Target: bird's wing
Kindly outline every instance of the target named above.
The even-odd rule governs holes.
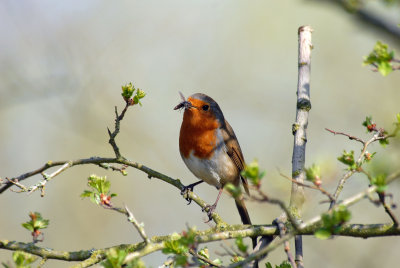
[[[232,128],[229,123],[225,120],[225,126],[222,127],[222,132],[227,151],[228,156],[230,157],[238,169],[239,173],[244,169],[245,165],[245,163],[243,155],[241,149],[234,132]],[[243,186],[247,194],[249,194],[248,184],[247,179],[240,175],[241,180],[243,184]]]

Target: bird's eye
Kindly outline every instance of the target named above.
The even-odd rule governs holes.
[[[202,110],[206,111],[209,110],[209,105],[203,105],[202,108]]]

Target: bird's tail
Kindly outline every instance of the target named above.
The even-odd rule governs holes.
[[[251,225],[252,224],[246,207],[242,196],[235,199],[235,203],[238,210],[239,214],[241,218],[242,223],[245,224]],[[252,241],[253,248],[255,248],[257,244],[257,238],[253,236]]]

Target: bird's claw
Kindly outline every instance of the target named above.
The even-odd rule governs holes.
[[[188,186],[183,186],[181,191],[181,195],[184,196],[186,195],[186,197],[184,197],[186,201],[188,201],[187,205],[191,204],[192,200],[189,196],[188,194],[191,190],[193,193],[193,189],[194,187],[190,185]]]
[[[202,212],[205,212],[207,210],[208,221],[204,222],[206,223],[210,222],[212,219],[212,214],[216,208],[216,204],[212,204],[214,205],[206,205],[203,209],[202,207]]]

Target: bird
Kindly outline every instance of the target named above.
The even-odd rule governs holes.
[[[245,161],[237,138],[230,124],[226,121],[222,111],[217,102],[207,95],[200,93],[196,93],[186,99],[180,92],[182,100],[173,110],[179,110],[184,109],[183,119],[180,130],[179,141],[179,149],[182,158],[188,169],[200,180],[182,188],[182,193],[189,190],[193,191],[194,186],[204,182],[216,187],[219,191],[217,198],[214,204],[208,207],[208,212],[209,222],[212,218],[212,214],[216,207],[225,185],[230,183],[237,187],[243,186],[245,191],[249,196],[249,186],[246,178],[241,175],[241,171],[245,168]],[[242,195],[241,195],[234,200],[243,224],[252,224]],[[253,248],[257,241],[253,238]]]

